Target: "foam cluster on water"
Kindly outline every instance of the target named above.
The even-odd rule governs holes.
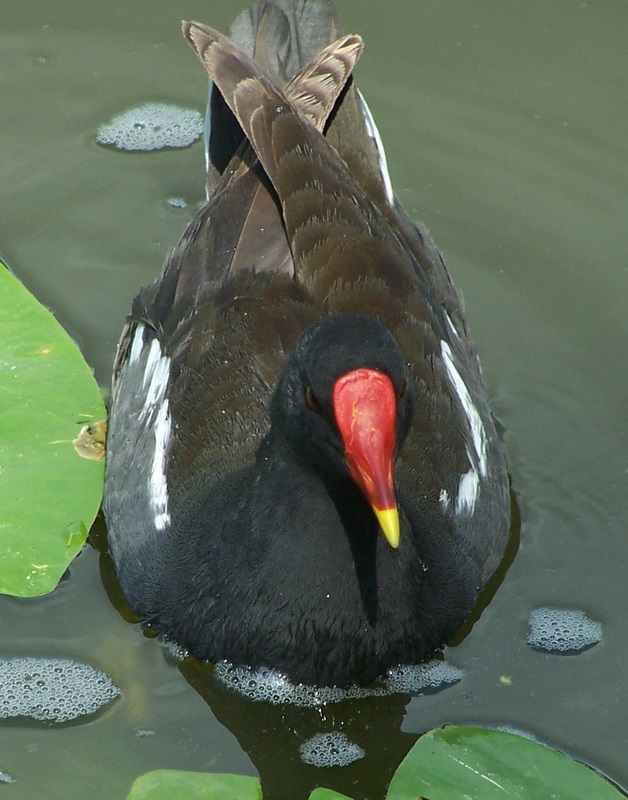
[[[82,716],[93,714],[119,696],[120,692],[107,674],[87,664],[67,659],[24,657],[0,661],[0,718],[25,717],[37,720],[62,723],[74,720]]]
[[[317,733],[302,744],[299,750],[301,759],[304,763],[321,768],[338,767],[344,767],[364,757],[365,753],[363,749],[349,740],[345,734],[341,732]]]
[[[167,659],[171,659],[175,662],[180,662],[186,659],[189,655],[187,649],[176,643],[165,640],[160,640],[160,643],[167,658]]]
[[[150,151],[168,148],[185,148],[201,137],[203,130],[203,118],[198,111],[160,103],[147,103],[128,110],[116,116],[109,122],[99,127],[96,139],[99,144],[112,146],[125,151]]]
[[[531,611],[529,619],[529,625],[528,644],[534,648],[554,653],[567,654],[576,654],[597,644],[602,638],[602,624],[591,619],[581,610],[568,610],[544,607]]]
[[[334,687],[320,687],[292,683],[283,673],[267,668],[254,669],[244,666],[237,666],[225,661],[217,663],[214,668],[214,674],[217,680],[230,690],[253,701],[294,705],[302,707],[318,707],[347,700],[386,696],[398,693],[408,693],[417,694],[438,689],[458,682],[463,674],[461,670],[444,661],[434,660],[415,665],[399,667],[389,670],[385,679],[375,686],[367,687],[350,686],[346,688]]]
[[[387,676],[387,685],[391,693],[403,693],[418,694],[440,689],[454,684],[460,681],[464,674],[462,670],[446,661],[440,660],[432,660],[417,665],[405,666],[400,666],[388,671]]]

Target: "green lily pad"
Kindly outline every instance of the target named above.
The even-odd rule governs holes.
[[[245,776],[225,774],[216,774],[171,770],[157,770],[144,774],[135,780],[126,800],[262,800],[262,793],[259,780]]]
[[[0,262],[0,592],[20,596],[35,596],[47,593],[54,589],[69,564],[82,547],[101,502],[104,462],[94,458],[105,453],[102,428],[96,438],[83,436],[83,443],[73,444],[82,428],[103,420],[106,414],[100,391],[78,348],[47,309],[42,306]]]
[[[428,732],[418,741],[397,770],[390,785],[387,800],[416,800],[421,797],[430,800],[449,800],[463,797],[470,800],[537,800],[544,797],[559,800],[620,800],[624,797],[613,786],[584,765],[572,760],[560,752],[518,735],[502,731],[470,727],[452,726]]]
[[[262,790],[259,780],[250,777],[228,774],[217,774],[169,770],[157,770],[145,774],[136,779],[126,800],[262,800]],[[351,798],[327,788],[317,788],[310,794],[310,800],[351,800]]]

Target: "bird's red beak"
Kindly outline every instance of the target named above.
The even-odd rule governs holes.
[[[376,515],[383,533],[390,545],[395,549],[399,544],[399,520],[394,487],[393,466],[395,442],[396,402],[395,390],[390,379],[384,373],[371,369],[362,368],[347,373],[336,380],[332,393],[334,414],[345,448],[346,461],[352,478],[364,494]]]

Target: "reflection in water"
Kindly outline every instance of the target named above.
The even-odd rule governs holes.
[[[248,700],[229,691],[213,678],[213,666],[201,664],[194,659],[188,659],[180,665],[181,673],[210,706],[217,719],[233,733],[258,770],[261,779],[265,800],[300,800],[307,797],[315,786],[329,787],[358,799],[378,800],[384,797],[394,771],[417,739],[418,735],[401,732],[401,723],[409,695],[394,695],[386,697],[374,697],[326,705],[316,708],[298,707],[288,704],[276,705]],[[316,734],[342,732],[349,741],[363,750],[366,756],[343,767],[322,768],[304,763],[300,750]]]
[[[233,734],[258,771],[262,783],[264,800],[305,800],[316,786],[324,786],[346,794],[357,800],[383,800],[394,772],[421,733],[401,731],[406,707],[413,695],[406,693],[379,695],[309,706],[285,702],[281,703],[257,702],[234,692],[216,677],[214,666],[189,658],[175,662],[184,678],[210,707],[217,720]],[[511,494],[512,521],[509,544],[502,563],[485,589],[468,620],[455,637],[458,644],[468,635],[497,590],[516,554],[519,545],[520,517],[515,495]],[[106,552],[106,533],[100,517],[89,541],[102,552],[100,566],[102,581],[111,602],[126,621],[137,624],[137,617],[130,608],[119,586],[111,560]],[[318,766],[307,761],[302,752],[313,738],[324,734],[341,734],[346,738],[335,743],[354,748],[355,758],[346,757],[346,766]],[[417,692],[417,696],[447,690],[442,687]],[[164,654],[169,662],[174,659],[166,647]]]

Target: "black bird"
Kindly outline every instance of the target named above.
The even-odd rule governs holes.
[[[198,23],[184,23],[183,32],[213,79],[208,174],[211,195],[168,258],[159,279],[137,296],[118,348],[110,408],[105,499],[110,548],[123,591],[142,620],[198,658],[274,668],[298,682],[321,685],[367,683],[399,663],[416,663],[448,640],[462,623],[503,555],[509,532],[509,494],[504,456],[489,412],[476,351],[468,332],[462,301],[427,230],[411,221],[394,198],[379,133],[350,75],[363,46],[358,36],[340,37],[334,9],[327,0],[265,0],[236,19],[229,39]]]

